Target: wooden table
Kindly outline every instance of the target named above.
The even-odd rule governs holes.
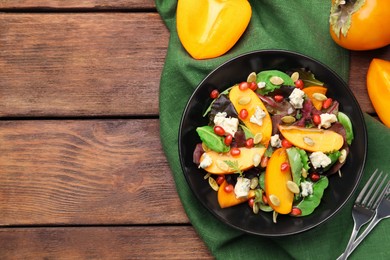
[[[101,259],[165,259],[212,258],[210,254],[191,226],[179,200],[171,173],[159,140],[159,121],[158,100],[159,82],[168,43],[169,33],[155,9],[154,0],[105,1],[18,0],[20,1],[0,1],[0,259]],[[351,61],[350,85],[364,111],[373,114],[374,112],[366,92],[365,75],[372,56],[390,60],[390,46],[382,49],[368,52],[352,52]]]

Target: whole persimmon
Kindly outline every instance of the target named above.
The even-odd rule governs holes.
[[[332,4],[330,14],[330,34],[333,40],[340,46],[350,50],[370,50],[380,48],[390,44],[390,4],[389,0],[332,0]]]

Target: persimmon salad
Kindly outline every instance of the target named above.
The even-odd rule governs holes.
[[[194,149],[193,162],[206,172],[204,178],[215,191],[220,208],[232,207],[246,202],[256,215],[261,211],[273,212],[273,220],[276,224],[278,213],[299,217],[310,215],[320,203],[325,190],[329,185],[328,177],[336,173],[341,174],[340,169],[346,161],[351,143],[354,137],[351,121],[347,115],[340,111],[338,101],[327,95],[327,88],[324,83],[315,78],[314,74],[305,69],[297,69],[289,71],[266,70],[249,74],[247,81],[238,83],[222,92],[215,89],[210,92],[212,101],[203,116],[209,118],[208,124],[196,128],[200,141]]]

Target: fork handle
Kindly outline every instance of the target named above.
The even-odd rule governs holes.
[[[375,216],[366,228],[362,233],[352,244],[349,251],[346,250],[343,254],[340,255],[338,259],[347,259],[347,258],[357,247],[363,240],[372,230],[372,229],[382,220],[376,216]]]
[[[355,225],[357,224],[355,224],[351,235],[346,248],[343,254],[339,256],[340,257],[336,259],[339,260],[343,260],[347,259],[348,256],[351,249],[353,245],[353,243],[358,233],[360,228]]]

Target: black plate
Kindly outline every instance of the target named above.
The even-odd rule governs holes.
[[[265,50],[244,54],[228,61],[211,72],[198,86],[190,98],[183,114],[179,132],[179,153],[182,170],[191,189],[204,206],[220,220],[233,227],[252,234],[267,236],[281,236],[294,234],[308,230],[328,220],[343,207],[355,190],[360,180],[366,159],[367,143],[367,137],[366,128],[362,112],[355,98],[349,88],[343,80],[326,66],[311,58],[294,52],[275,50]],[[342,168],[343,177],[341,178],[336,175],[330,176],[330,183],[324,194],[321,204],[311,215],[299,218],[279,214],[276,224],[272,222],[272,213],[259,212],[256,216],[246,203],[222,210],[217,203],[217,193],[211,189],[207,181],[203,178],[205,171],[197,168],[192,159],[193,151],[196,145],[200,140],[195,130],[199,126],[207,125],[208,119],[201,116],[212,101],[208,94],[214,89],[218,89],[220,92],[235,84],[246,80],[247,76],[253,71],[258,72],[269,69],[276,69],[284,71],[294,68],[302,68],[306,68],[312,71],[317,79],[324,82],[328,89],[327,96],[334,98],[340,102],[340,110],[349,116],[353,124],[355,138],[350,148],[350,153],[345,164]]]

